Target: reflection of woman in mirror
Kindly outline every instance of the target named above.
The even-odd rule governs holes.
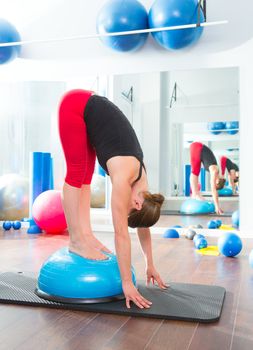
[[[215,206],[215,210],[217,214],[222,214],[223,212],[219,204],[218,194],[217,190],[222,189],[225,183],[225,179],[219,176],[219,170],[216,159],[212,151],[205,145],[199,142],[193,142],[190,147],[190,151],[191,171],[190,181],[192,193],[192,197],[200,200],[204,200],[200,193],[198,185],[198,179],[200,172],[201,167],[201,163],[202,163],[206,171],[210,172],[210,182],[212,195],[214,202]]]
[[[220,164],[221,172],[223,179],[225,176],[225,172],[227,168],[229,184],[232,188],[234,195],[236,192],[236,188],[239,181],[239,167],[228,158],[224,156],[223,155],[220,159]]]
[[[94,169],[96,155],[101,166],[110,177],[112,184],[111,208],[115,235],[115,245],[127,307],[129,307],[132,300],[138,307],[145,308],[150,307],[151,303],[140,294],[132,282],[131,267],[131,244],[128,227],[137,227],[138,237],[145,257],[146,265],[147,282],[156,282],[162,290],[166,287],[154,266],[152,253],[151,238],[149,227],[155,224],[160,216],[160,209],[164,199],[162,195],[149,193],[146,171],[143,161],[143,153],[133,128],[123,113],[111,102],[107,98],[96,95],[89,91],[81,90],[73,90],[64,95],[59,108],[59,127],[60,137],[67,165],[67,172],[63,189],[63,204],[70,237],[69,249],[82,257],[97,260],[104,260],[110,252],[93,234],[90,219],[90,185]]]

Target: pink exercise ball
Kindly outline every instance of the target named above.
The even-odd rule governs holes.
[[[64,213],[62,204],[61,191],[53,190],[49,190],[40,194],[35,200],[33,204],[32,210],[32,214],[35,221],[38,226],[43,230],[49,233],[60,233],[66,229],[67,225]]]

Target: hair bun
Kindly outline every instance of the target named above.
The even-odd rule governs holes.
[[[165,197],[163,195],[159,194],[152,194],[151,197],[152,195],[152,200],[157,203],[161,206],[163,203],[165,199]]]

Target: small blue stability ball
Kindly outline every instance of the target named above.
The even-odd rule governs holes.
[[[242,248],[242,243],[241,238],[235,233],[231,232],[227,232],[221,236],[218,240],[218,246],[219,252],[225,256],[229,257],[233,257],[240,253],[240,252]]]
[[[15,229],[13,230],[19,230],[21,227],[21,222],[19,221],[15,221],[12,223],[12,227]]]
[[[17,42],[21,41],[20,35],[16,29],[12,24],[5,20],[4,19],[0,19],[0,43],[4,43]],[[12,46],[0,47],[0,64],[3,64],[9,62],[13,60],[19,55],[21,47],[16,45],[17,46]]]
[[[12,226],[12,223],[9,221],[4,221],[3,224],[3,229],[6,230],[10,230]]]
[[[155,28],[194,24],[198,23],[198,0],[155,0],[149,12],[149,28]],[[195,27],[197,28],[192,28],[172,30],[152,32],[152,35],[157,42],[159,44],[166,49],[171,50],[178,50],[196,42],[200,37],[203,31],[203,27]],[[205,21],[202,9],[200,9],[200,21],[201,23]]]
[[[235,228],[239,228],[240,222],[239,214],[239,210],[235,211],[232,215],[232,223]]]
[[[218,225],[216,221],[214,220],[210,220],[207,225],[208,228],[210,229],[214,229],[218,228]]]
[[[237,134],[239,130],[239,122],[237,121],[229,121],[225,123],[226,132],[231,135]]]
[[[183,202],[181,206],[180,212],[186,214],[206,214],[213,213],[215,210],[214,204],[210,202],[198,200],[190,198]]]
[[[163,235],[164,238],[179,238],[179,233],[177,232],[178,231],[172,228],[170,228],[166,230]]]
[[[205,238],[201,237],[197,239],[196,239],[194,243],[196,249],[202,249],[207,247],[208,245],[207,240]]]
[[[145,8],[138,0],[110,0],[102,7],[98,14],[96,23],[97,33],[101,34],[137,30],[148,29],[148,16]],[[116,36],[100,37],[100,40],[107,46],[114,50],[123,52],[137,50],[144,44],[148,36],[148,33],[139,33],[141,34],[136,34]]]
[[[95,303],[115,300],[118,299],[124,299],[120,274],[116,256],[112,254],[108,254],[108,259],[99,261],[95,260],[86,259],[76,254],[69,252],[67,247],[59,250],[52,254],[43,265],[40,271],[36,293],[41,297],[45,299],[69,303]],[[132,267],[132,275],[133,283],[136,284],[135,274]]]
[[[209,122],[207,126],[209,131],[210,131],[212,134],[217,135],[221,133],[224,128],[225,130],[225,123],[223,122]]]
[[[193,239],[194,246],[195,244],[195,243],[197,240],[202,238],[205,239],[205,236],[201,234],[196,234]]]

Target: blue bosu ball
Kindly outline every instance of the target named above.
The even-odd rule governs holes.
[[[213,203],[205,201],[198,200],[190,198],[183,202],[181,206],[180,212],[186,214],[207,214],[215,212],[215,207]]]
[[[172,228],[170,228],[166,230],[163,235],[164,238],[179,238],[179,233],[177,232],[178,231]]]
[[[115,300],[124,298],[120,273],[116,256],[112,254],[107,254],[108,260],[96,260],[86,259],[74,253],[70,252],[67,247],[59,250],[52,254],[43,265],[40,271],[36,292],[41,298],[68,303],[95,303]],[[136,283],[135,274],[132,267],[132,278],[135,285]]]
[[[232,188],[228,187],[225,187],[219,190],[218,191],[218,195],[222,197],[231,196],[233,196],[233,192]]]

